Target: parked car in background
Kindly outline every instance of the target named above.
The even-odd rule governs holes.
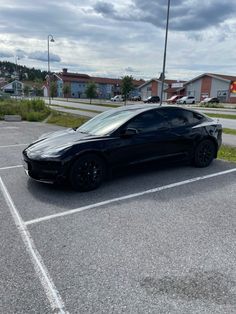
[[[37,140],[28,146],[23,152],[24,167],[27,174],[33,179],[44,182],[53,183],[68,180],[73,188],[80,191],[88,191],[99,187],[108,173],[112,173],[111,169],[132,164],[163,159],[182,160],[188,160],[197,167],[208,167],[216,156],[221,144],[222,128],[220,123],[198,112],[175,106],[158,106],[151,104],[137,105],[124,106],[106,111],[96,116],[78,128],[66,129],[43,135]]]
[[[137,96],[132,96],[130,100],[133,101],[141,101],[141,96],[139,95],[135,95]]]
[[[148,98],[144,100],[144,103],[156,103],[160,102],[160,97],[158,96],[149,96]]]
[[[204,99],[199,103],[203,104],[212,103],[219,103],[219,99],[216,97],[208,97]]]
[[[177,104],[195,104],[195,97],[193,96],[185,96],[183,97],[178,100],[177,99]]]
[[[167,103],[169,104],[173,103],[171,104],[175,104],[177,101],[177,100],[183,97],[183,95],[175,95],[166,100]]]
[[[124,101],[124,97],[121,95],[117,95],[113,97],[112,96],[111,101],[115,101],[113,102],[117,101],[121,101],[119,102]]]

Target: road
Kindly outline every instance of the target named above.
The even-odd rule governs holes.
[[[98,112],[103,112],[107,110],[111,109],[111,107],[107,107],[93,104],[92,105],[88,104],[83,104],[76,102],[72,102],[52,100],[51,102],[52,104],[51,108],[59,111],[77,115],[82,115],[90,118],[93,117],[98,114]],[[223,128],[236,129],[236,120],[234,119],[227,119],[219,118],[220,123],[222,124]],[[236,146],[236,136],[234,135],[230,135],[224,134],[223,137],[223,143],[228,145],[235,146]],[[219,113],[219,109],[213,110],[213,109],[209,111],[207,108],[207,110],[196,108],[193,109],[203,112],[207,115],[207,112],[215,113]],[[227,111],[220,111],[223,115],[223,113],[228,114],[235,114],[236,112],[232,109],[227,109]],[[87,111],[85,110],[92,110],[97,111],[97,112],[93,112]],[[77,109],[65,108],[66,107],[73,107]],[[118,106],[122,104],[116,104]],[[79,109],[83,109],[84,110],[79,110]],[[55,105],[57,106],[52,106]],[[57,107],[60,106],[62,107]]]

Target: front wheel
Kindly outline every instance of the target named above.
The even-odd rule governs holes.
[[[88,191],[93,190],[99,187],[102,183],[105,177],[106,168],[105,163],[102,158],[94,154],[87,154],[78,158],[73,164],[71,168],[70,173],[69,179],[72,186],[75,190],[82,191]]]
[[[213,160],[215,156],[215,148],[216,150],[214,143],[210,140],[202,140],[204,141],[200,142],[196,148],[194,156],[194,165],[197,167],[206,167],[210,165]]]

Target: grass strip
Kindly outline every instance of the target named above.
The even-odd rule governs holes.
[[[219,118],[232,119],[236,119],[236,115],[230,114],[219,114],[221,113],[217,114],[213,113],[208,113],[204,112],[205,115],[215,118]]]
[[[236,162],[236,147],[229,146],[225,145],[222,145],[218,153],[218,158],[221,159],[226,160],[232,162]]]
[[[77,127],[78,127],[84,123],[89,120],[89,118],[71,114],[59,112],[53,110],[51,114],[51,115],[47,121],[47,123],[48,123],[70,128]]]
[[[223,129],[223,133],[227,134],[236,135],[236,129],[224,128]]]

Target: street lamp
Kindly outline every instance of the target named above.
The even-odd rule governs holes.
[[[170,4],[170,0],[168,0],[167,17],[166,23],[166,27],[165,44],[164,52],[163,63],[162,77],[161,92],[160,105],[162,105],[163,97],[164,88],[165,72],[166,57],[167,43],[168,35],[169,19]]]
[[[49,42],[55,42],[54,37],[53,39],[53,35],[49,34],[48,37],[48,41],[47,39],[48,45],[48,93],[49,101],[49,105],[51,105],[51,86],[50,82],[51,84],[50,79],[50,59],[49,46]]]

